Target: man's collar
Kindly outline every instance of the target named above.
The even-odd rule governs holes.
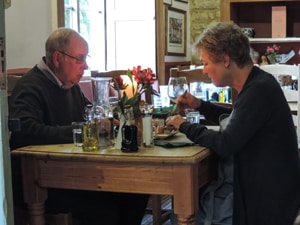
[[[64,89],[64,85],[63,84],[55,75],[51,70],[46,63],[46,60],[44,56],[41,61],[37,64],[38,69],[40,69],[45,76],[49,79],[55,84],[59,86],[60,88]]]

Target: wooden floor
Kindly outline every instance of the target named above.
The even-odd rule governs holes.
[[[162,209],[172,209],[172,203],[171,196],[162,196]],[[153,215],[148,214],[147,213],[144,217],[142,222],[141,225],[153,225],[152,216]],[[169,220],[162,224],[165,225],[171,225],[171,221]],[[151,205],[151,202],[148,204]]]

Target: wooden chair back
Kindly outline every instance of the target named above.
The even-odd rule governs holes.
[[[294,65],[282,64],[271,64],[269,65],[261,65],[260,68],[265,71],[269,73],[274,75],[279,81],[280,82],[286,82],[289,84],[286,84],[287,86],[292,85],[293,80],[298,80],[299,75],[298,66]],[[288,102],[298,102],[298,92],[297,90],[285,89],[283,85],[283,91]],[[289,75],[291,79],[289,81],[289,77],[285,76]]]
[[[114,70],[110,71],[105,71],[101,72],[97,71],[91,71],[91,77],[112,77],[112,78],[116,76],[125,75],[127,74],[127,70]]]
[[[188,82],[188,83],[197,82],[204,82],[211,83],[211,79],[205,74],[203,72],[203,67],[198,67],[194,69],[190,69],[185,67],[179,67],[181,68],[175,67],[177,68],[171,68],[170,71],[170,76],[173,77],[178,77],[185,76]]]
[[[300,82],[299,80],[300,76],[300,64],[296,65],[280,64],[272,64],[268,65],[261,65],[260,68],[265,71],[277,77],[281,75],[289,75],[291,76],[293,81],[297,84],[297,89],[283,89],[284,94],[291,108],[291,112],[293,115],[293,119],[296,129],[297,127],[298,143],[299,147],[300,145],[300,120],[298,114],[299,111],[300,113],[300,106],[299,102],[300,96],[299,86]]]
[[[110,71],[106,71],[102,72],[96,71],[91,71],[91,77],[112,77],[112,78],[116,76],[126,75],[127,74],[127,70],[114,70]],[[150,104],[152,103],[152,97],[150,93],[146,93],[142,95],[142,100],[146,100],[144,101]],[[156,80],[153,85],[153,88],[157,91],[159,92],[159,85],[158,80]]]
[[[203,66],[199,66],[191,69],[185,66],[186,67],[181,67],[171,68],[170,71],[170,76],[173,77],[179,77],[183,76],[186,77],[188,83],[199,82],[211,83],[212,82],[210,78],[205,74],[203,72]],[[232,104],[230,103],[219,103],[215,102],[215,104],[221,105],[223,106],[232,107]],[[233,89],[231,98],[233,103],[237,95],[235,91]]]

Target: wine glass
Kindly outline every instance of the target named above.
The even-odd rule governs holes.
[[[168,95],[170,99],[173,103],[176,103],[177,99],[178,96],[183,94],[187,91],[189,91],[188,83],[187,82],[186,77],[171,77],[169,78],[168,87]]]

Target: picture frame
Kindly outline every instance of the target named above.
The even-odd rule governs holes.
[[[188,0],[174,0],[176,1],[186,3],[188,3]]]
[[[172,5],[172,0],[163,0],[164,4],[168,5]]]
[[[170,7],[166,7],[165,18],[166,29],[165,34],[166,38],[165,36],[166,55],[175,56],[186,56],[186,11]]]

